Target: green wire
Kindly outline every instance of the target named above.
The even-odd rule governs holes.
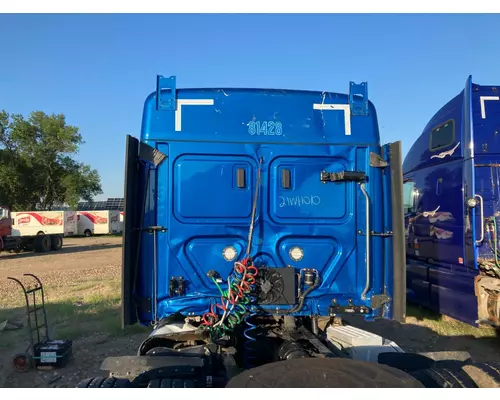
[[[217,281],[213,276],[212,279],[215,284],[219,290],[222,296],[224,295],[224,292],[219,285]]]
[[[222,336],[226,333],[230,332],[237,325],[241,323],[242,319],[247,312],[246,304],[247,306],[250,302],[250,298],[246,295],[239,300],[237,304],[234,304],[228,313],[224,322],[216,327],[207,327],[211,330],[211,335],[216,336]],[[242,292],[245,295],[249,294],[252,291],[250,283],[248,290],[243,290],[239,285],[243,278],[235,277],[233,281],[229,283],[228,290],[222,290],[222,289],[213,276],[211,280],[215,283],[223,299],[227,301],[229,299],[229,295],[231,291],[238,293]]]

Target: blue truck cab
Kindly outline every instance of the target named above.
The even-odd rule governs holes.
[[[346,315],[373,321],[382,318],[404,321],[406,299],[401,142],[381,146],[376,110],[368,98],[367,83],[350,83],[348,94],[298,90],[219,88],[178,89],[175,77],[157,77],[156,89],[144,102],[141,138],[127,136],[122,277],[122,325],[140,324],[153,327],[135,356],[106,359],[101,368],[110,371],[113,377],[85,380],[80,387],[383,387],[419,387],[419,381],[401,370],[389,366],[394,357],[377,358],[382,354],[405,354],[396,344],[345,322]]]
[[[381,146],[376,111],[367,96],[367,85],[350,83],[350,94],[305,91],[252,89],[176,89],[176,78],[159,76],[156,90],[145,101],[140,141],[128,136],[123,272],[123,323],[154,324],[176,313],[199,316],[209,313],[219,318],[221,293],[228,290],[228,280],[237,262],[250,259],[259,272],[255,277],[255,300],[245,310],[277,316],[327,316],[358,313],[369,319],[380,317],[402,319],[404,312],[400,271],[393,272],[393,197],[401,196],[401,190],[391,178],[391,169],[395,163],[398,172],[399,145]]]
[[[408,300],[472,325],[485,324],[500,327],[500,275],[498,231],[497,227],[500,214],[500,96],[498,87],[474,84],[470,76],[463,90],[440,109],[431,119],[408,153],[403,163],[406,242]]]
[[[156,89],[144,102],[141,138],[127,136],[122,277],[122,326],[137,324],[153,327],[134,356],[109,357],[100,365],[110,376],[85,379],[77,386],[87,388],[274,387],[478,387],[475,380],[444,357],[445,366],[427,356],[404,352],[396,343],[356,326],[361,317],[370,321],[383,318],[404,321],[406,294],[405,236],[401,142],[381,146],[375,106],[368,100],[367,85],[350,83],[348,94],[294,90],[221,88],[177,89],[175,77],[157,77]]]

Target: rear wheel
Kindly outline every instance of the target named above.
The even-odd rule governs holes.
[[[483,363],[476,363],[469,365],[463,367],[464,371],[469,375],[480,388],[500,388],[500,362],[485,362]]]
[[[63,239],[61,236],[55,235],[53,236],[51,236],[51,250],[57,251],[58,250],[61,248],[62,248],[63,243]]]
[[[422,383],[427,388],[477,388],[478,386],[470,376],[461,368],[431,368],[410,372],[411,375]]]
[[[31,242],[25,244],[23,249],[26,251],[31,252],[31,251],[35,251],[35,241],[31,241]]]
[[[131,382],[126,379],[110,378],[99,377],[95,378],[89,378],[82,381],[77,385],[77,388],[128,388],[132,386]]]
[[[271,363],[245,371],[231,379],[225,388],[363,388],[421,388],[424,386],[419,381],[407,373],[392,367],[380,364],[341,358],[303,358]]]
[[[84,232],[85,237],[90,237],[92,236],[92,232],[88,229]]]
[[[40,253],[44,253],[50,251],[51,245],[51,240],[50,236],[46,235],[40,235],[36,237],[35,242],[35,251]]]
[[[194,382],[190,380],[176,379],[156,379],[152,380],[148,383],[147,388],[194,388]]]

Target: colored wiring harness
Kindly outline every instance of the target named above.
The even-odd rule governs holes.
[[[241,323],[251,304],[251,294],[254,289],[256,281],[255,278],[258,274],[258,270],[253,264],[250,258],[246,258],[241,262],[236,262],[233,270],[227,280],[227,290],[222,290],[215,277],[211,278],[219,290],[221,295],[221,302],[212,305],[210,311],[204,314],[202,318],[202,324],[212,332],[213,336],[220,337],[234,329],[234,327]]]
[[[262,156],[259,161],[252,212],[251,223],[249,228],[248,243],[246,251],[246,258],[240,262],[235,262],[232,272],[227,280],[227,291],[222,290],[215,276],[212,276],[212,280],[219,290],[221,294],[221,303],[212,305],[209,312],[204,314],[202,318],[202,325],[210,330],[213,337],[221,337],[233,330],[236,326],[242,322],[244,316],[250,312],[250,308],[255,299],[251,294],[254,290],[256,281],[255,278],[258,274],[258,269],[254,266],[250,256],[255,220],[263,160]],[[217,312],[218,308],[222,314],[220,318]]]

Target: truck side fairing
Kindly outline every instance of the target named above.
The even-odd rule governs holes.
[[[406,248],[408,263],[408,297],[441,313],[474,325],[478,318],[477,285],[475,281],[486,259],[495,264],[494,250],[491,246],[491,229],[487,222],[499,213],[498,170],[500,163],[500,144],[497,133],[500,129],[500,104],[497,87],[476,85],[469,76],[463,91],[451,100],[434,115],[410,150],[403,164],[405,187],[406,227],[407,231]],[[474,202],[478,203],[477,207],[470,207]]]

